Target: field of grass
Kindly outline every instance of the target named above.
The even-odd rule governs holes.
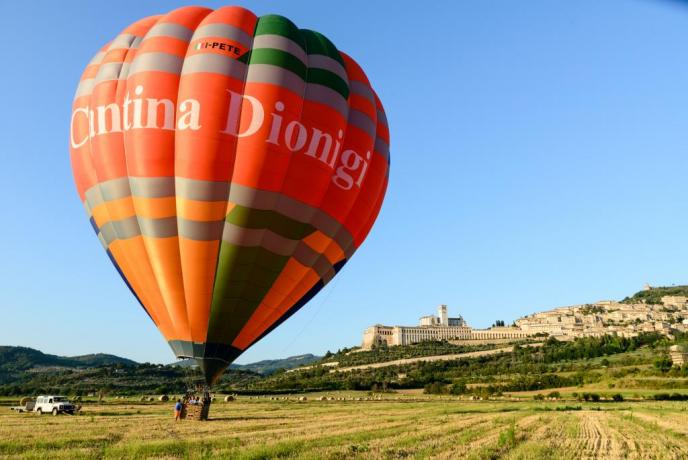
[[[212,403],[209,422],[173,421],[172,403],[143,403],[110,399],[103,405],[87,401],[81,416],[56,416],[14,413],[6,406],[0,406],[0,457],[41,458],[234,458],[243,459],[291,458],[332,459],[367,458],[496,458],[519,459],[556,458],[688,458],[688,402],[629,401],[618,403],[583,403],[572,400],[548,401],[471,401],[414,394],[384,394],[381,400],[354,400],[367,397],[366,393],[330,393],[336,400],[318,401],[319,394],[309,394],[307,400],[239,397],[237,401]],[[15,403],[5,398],[0,404]]]

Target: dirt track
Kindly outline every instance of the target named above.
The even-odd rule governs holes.
[[[377,363],[346,367],[331,369],[330,372],[345,372],[355,370],[377,368],[421,362],[450,361],[462,359],[493,355],[503,353],[509,353],[513,350],[513,346],[509,346],[490,350],[454,354],[430,356],[411,358],[401,359],[390,361]],[[538,347],[542,345],[541,343],[527,345],[533,347]]]

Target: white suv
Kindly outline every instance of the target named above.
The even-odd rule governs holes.
[[[76,406],[69,401],[67,397],[61,396],[38,396],[35,403],[34,410],[38,415],[45,413],[51,413],[55,416],[61,413],[66,413],[72,415],[76,412]]]

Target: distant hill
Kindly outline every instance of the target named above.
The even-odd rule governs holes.
[[[119,364],[126,365],[137,365],[135,361],[129,359],[103,353],[69,357],[63,357],[44,353],[38,350],[26,347],[8,346],[0,346],[0,372],[22,371],[38,367],[58,367],[77,368],[94,367]]]
[[[230,369],[248,371],[263,375],[270,375],[279,370],[287,370],[311,364],[323,358],[312,354],[304,354],[289,357],[284,359],[264,360],[243,365],[237,364],[230,365]],[[191,359],[187,359],[171,363],[172,366],[190,367],[195,365],[195,361]]]
[[[139,364],[132,360],[108,354],[93,354],[71,357],[63,357],[44,353],[38,350],[26,347],[8,346],[0,346],[0,385],[25,378],[28,373],[39,371],[48,371],[60,369],[69,369],[74,370],[116,365],[134,366]]]
[[[273,373],[278,370],[284,369],[287,370],[310,364],[320,360],[323,357],[310,354],[305,354],[288,357],[283,359],[264,360],[244,365],[232,364],[229,368],[255,372],[264,375],[268,375]]]
[[[629,297],[622,300],[622,303],[639,303],[643,302],[649,304],[656,304],[661,305],[662,303],[661,298],[665,296],[688,296],[688,285],[680,285],[682,286],[660,287],[653,287],[647,290],[640,291]]]

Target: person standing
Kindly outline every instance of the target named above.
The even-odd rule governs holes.
[[[177,421],[181,419],[181,413],[183,406],[180,399],[179,399],[175,405],[175,421]]]

